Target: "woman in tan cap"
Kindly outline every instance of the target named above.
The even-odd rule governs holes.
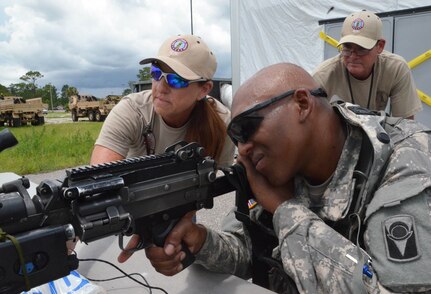
[[[218,164],[226,166],[232,164],[235,150],[233,143],[227,138],[226,127],[230,119],[230,110],[214,98],[207,96],[213,86],[212,79],[217,67],[216,57],[201,38],[194,35],[179,35],[168,38],[160,47],[157,57],[143,59],[140,64],[151,64],[152,89],[128,95],[121,100],[110,113],[103,126],[94,147],[91,159],[91,164],[99,163],[123,159],[129,157],[163,153],[165,148],[180,141],[196,142],[205,148],[206,152],[216,160]]]

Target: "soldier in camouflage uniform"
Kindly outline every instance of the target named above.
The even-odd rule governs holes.
[[[385,117],[384,113],[376,113],[349,103],[335,102],[331,106],[314,80],[302,68],[285,63],[271,66],[260,71],[240,87],[233,100],[232,119],[227,131],[239,150],[238,160],[246,167],[248,180],[258,205],[248,211],[253,223],[264,223],[261,216],[269,212],[274,235],[278,242],[267,259],[272,268],[268,273],[268,288],[279,293],[372,293],[423,292],[431,290],[431,130],[410,120]],[[168,236],[164,248],[153,247],[146,249],[147,256],[158,271],[167,275],[173,275],[182,270],[181,260],[185,257],[180,247],[182,240],[196,256],[197,262],[214,271],[233,274],[246,279],[253,277],[254,255],[259,254],[253,247],[253,232],[247,222],[240,223],[231,212],[227,217],[222,232],[217,232],[191,222],[191,214],[186,215]],[[124,261],[128,256],[124,252],[119,259]]]

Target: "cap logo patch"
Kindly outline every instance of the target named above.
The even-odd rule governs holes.
[[[358,31],[362,29],[364,26],[364,21],[360,18],[355,19],[352,23],[352,28],[354,31]]]
[[[185,51],[188,47],[188,42],[184,39],[180,38],[175,40],[171,43],[171,49],[176,52],[181,52]]]
[[[418,238],[414,218],[409,215],[397,215],[386,219],[382,224],[385,237],[386,252],[388,259],[397,262],[403,262],[412,260],[420,257],[417,238]]]

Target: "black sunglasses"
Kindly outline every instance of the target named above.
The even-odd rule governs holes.
[[[269,106],[277,102],[282,99],[290,96],[294,94],[296,90],[294,89],[286,92],[278,96],[269,99],[263,102],[258,104],[234,117],[229,124],[227,130],[228,135],[236,146],[238,145],[238,142],[245,144],[250,138],[258,129],[264,117],[256,114],[256,112]],[[322,88],[318,88],[313,90],[310,90],[310,94],[314,96],[321,97],[327,97],[326,92]]]

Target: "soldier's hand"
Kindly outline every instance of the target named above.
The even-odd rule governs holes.
[[[259,173],[252,164],[249,158],[243,157],[239,155],[237,159],[239,163],[243,164],[246,169],[247,177],[250,187],[253,192],[257,202],[266,210],[271,213],[274,213],[278,206],[287,200],[293,198],[293,192],[294,188],[293,183],[293,179],[285,185],[281,186],[275,186],[270,183],[264,175]]]
[[[145,249],[146,255],[155,269],[156,271],[168,276],[171,276],[183,270],[181,262],[185,257],[185,253],[181,250],[183,242],[187,246],[191,253],[196,254],[200,249],[205,241],[207,232],[204,226],[193,223],[192,219],[196,212],[189,212],[179,221],[166,238],[164,247],[159,247],[153,246]],[[126,250],[136,247],[139,242],[139,236],[134,236],[129,242],[126,247]],[[118,258],[119,263],[127,260],[132,254],[127,251],[123,251]]]

